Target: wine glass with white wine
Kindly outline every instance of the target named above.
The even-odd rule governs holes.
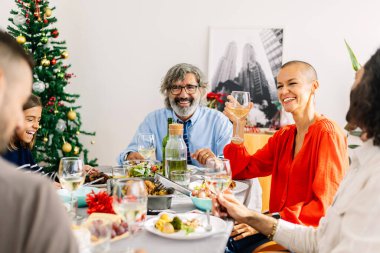
[[[232,175],[231,171],[230,162],[228,159],[224,159],[214,158],[213,159],[209,159],[206,164],[205,173],[205,182],[207,187],[210,191],[216,195],[225,191],[230,185],[232,181]]]
[[[145,159],[152,159],[153,156],[156,148],[154,135],[149,133],[142,133],[138,135],[137,145],[138,143],[138,151],[144,158]]]
[[[229,103],[231,103],[230,112],[234,115],[237,120],[236,124],[236,128],[235,135],[231,139],[238,142],[242,142],[244,140],[239,136],[240,130],[240,120],[244,117],[246,117],[250,110],[249,106],[250,100],[250,94],[249,92],[239,91],[232,91],[231,95],[234,99]]]
[[[70,203],[70,208],[69,213],[75,217],[76,216],[74,202],[74,192],[82,186],[84,182],[86,174],[84,168],[83,162],[80,158],[76,157],[65,157],[60,160],[58,175],[59,180],[63,188],[69,191],[71,196]]]

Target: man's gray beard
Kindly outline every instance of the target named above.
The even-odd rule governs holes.
[[[196,110],[200,104],[200,97],[197,97],[199,98],[193,100],[193,101],[189,107],[182,107],[178,106],[173,98],[169,98],[169,101],[171,106],[173,110],[178,116],[183,117],[187,117],[192,115]]]

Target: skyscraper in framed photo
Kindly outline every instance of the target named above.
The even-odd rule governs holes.
[[[253,29],[211,28],[210,33],[209,74],[212,91],[216,93],[230,94],[233,90],[242,90],[250,93],[252,101],[255,105],[251,111],[248,119],[250,125],[262,127],[273,127],[279,118],[279,114],[278,101],[276,93],[276,76],[282,64],[283,36],[283,29],[276,28],[270,29]],[[223,104],[219,104],[218,109],[223,110]]]

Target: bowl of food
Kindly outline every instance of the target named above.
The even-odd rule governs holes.
[[[129,177],[138,177],[147,178],[154,177],[155,172],[156,173],[162,173],[163,172],[161,162],[154,160],[130,160],[123,162],[123,167],[125,167],[127,172],[126,172]]]
[[[196,208],[197,208],[203,211],[207,211],[212,209],[212,202],[211,198],[201,198],[193,196],[191,196],[191,199]]]
[[[200,181],[195,181],[191,183],[190,182],[189,189],[192,190],[191,199],[193,203],[196,207],[197,208],[203,211],[211,210],[212,206],[212,202],[211,197],[212,199],[212,194],[208,188],[206,186],[204,182]]]
[[[170,187],[169,188],[165,187],[157,180],[149,179],[151,180],[144,180],[144,182],[146,186],[148,194],[148,210],[162,210],[169,209],[171,208],[171,204],[174,191],[174,189]]]

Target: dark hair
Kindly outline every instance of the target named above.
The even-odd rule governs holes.
[[[34,62],[31,56],[28,54],[26,52],[22,46],[18,44],[14,38],[4,31],[0,30],[0,61],[0,66],[6,64],[5,60],[8,61],[12,59],[18,58],[22,59],[26,61],[30,67],[32,69],[34,65]],[[4,58],[4,62],[1,61]]]
[[[168,97],[168,93],[170,88],[174,82],[180,81],[184,80],[186,74],[190,73],[194,74],[199,85],[202,89],[201,90],[201,104],[207,104],[206,97],[206,93],[208,88],[208,84],[206,79],[204,75],[200,69],[193,65],[185,63],[181,63],[176,65],[169,69],[167,73],[162,82],[160,90],[165,97],[165,104],[167,108],[171,108],[170,102]]]
[[[376,52],[364,66],[364,72],[362,77],[358,84],[351,90],[350,97],[350,106],[346,116],[347,122],[352,126],[361,128],[366,134],[368,138],[374,138],[373,144],[380,147],[380,48]]]
[[[12,137],[8,145],[8,150],[13,151],[18,149],[17,145],[18,143],[24,147],[28,148],[31,150],[35,144],[36,134],[34,134],[32,141],[29,143],[25,143],[21,141],[18,137],[16,133],[12,136]],[[23,106],[23,111],[35,107],[42,107],[42,105],[41,101],[39,97],[33,94],[32,93],[26,102]]]

